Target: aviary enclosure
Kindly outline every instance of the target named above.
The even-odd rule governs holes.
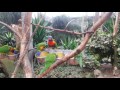
[[[91,16],[71,17],[64,15],[57,16],[52,18],[52,21],[46,18],[47,17],[45,14],[39,13],[34,17],[32,17],[33,12],[0,12],[0,78],[119,78],[120,76],[119,72],[120,64],[120,39],[119,30],[120,12],[93,12],[96,14],[93,16]]]

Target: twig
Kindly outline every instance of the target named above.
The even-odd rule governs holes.
[[[104,25],[103,26],[104,28],[109,31],[107,27]]]
[[[78,47],[73,51],[67,55],[62,58],[62,59],[57,61],[53,64],[49,67],[51,68],[49,68],[42,74],[37,76],[38,78],[42,78],[43,77],[47,74],[52,70],[58,66],[59,65],[65,62],[71,58],[77,55],[84,50],[85,47],[91,36],[89,33],[85,35],[84,39]],[[106,12],[94,25],[90,28],[90,32],[91,31],[95,32],[108,18],[112,15],[112,12]]]
[[[11,78],[14,78],[18,69],[19,66],[27,52],[29,47],[29,45],[31,41],[31,40],[35,34],[38,29],[39,26],[37,26],[36,27],[28,42],[28,44],[27,44],[25,49],[23,53],[18,61],[14,71],[12,74]],[[43,18],[41,18],[41,19],[38,23],[38,25],[39,25]],[[27,34],[27,33],[26,32],[26,34]]]
[[[69,21],[66,26],[64,30],[65,31],[70,23],[76,19],[73,19]]]

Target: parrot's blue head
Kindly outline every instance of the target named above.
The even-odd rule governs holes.
[[[52,40],[54,38],[52,36],[48,36],[48,40]]]
[[[40,52],[37,52],[36,55],[36,57],[40,56]]]

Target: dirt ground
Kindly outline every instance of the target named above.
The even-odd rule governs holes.
[[[95,78],[94,74],[94,70],[82,69],[81,70],[80,66],[75,66],[61,65],[63,66],[58,66],[57,68],[52,71],[46,76],[43,78]],[[120,74],[116,76],[113,76],[112,72],[106,71],[102,72],[102,75],[99,77],[97,78],[120,78]],[[37,75],[39,72],[44,66],[42,65],[38,66],[40,67],[35,68],[35,74]]]
[[[79,65],[75,66],[67,65],[61,65],[59,66],[48,74],[48,75],[43,78],[95,78],[94,74],[94,70],[88,69],[81,69]],[[112,72],[110,71],[109,73],[109,70],[105,70],[107,71],[102,72],[102,76],[99,78],[120,78],[120,74],[116,75],[118,76],[113,76]],[[37,64],[39,65],[35,65],[34,69],[35,73],[35,75],[38,75],[40,71],[44,66],[43,64]],[[6,63],[8,67],[8,70],[11,72],[13,72],[14,68],[13,66],[14,66],[12,61],[8,60],[7,62],[9,63]],[[20,76],[21,79],[22,77],[20,74],[18,77]],[[120,68],[119,71],[120,73]]]

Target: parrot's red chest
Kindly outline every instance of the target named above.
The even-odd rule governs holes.
[[[51,47],[55,47],[55,43],[56,45],[55,41],[51,40],[48,41],[48,46]]]

